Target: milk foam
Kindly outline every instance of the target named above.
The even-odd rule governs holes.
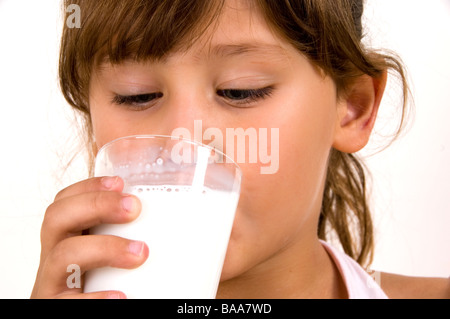
[[[92,234],[108,234],[146,242],[149,248],[149,257],[143,265],[133,270],[106,268],[96,269],[88,272],[86,277],[85,292],[108,290],[120,290],[126,293],[129,298],[178,298],[183,299],[214,298],[217,288],[239,197],[237,193],[222,192],[206,188],[196,189],[186,186],[163,185],[165,186],[133,186],[123,191],[140,197],[142,207],[141,215],[132,223],[121,225],[101,225],[91,230]]]

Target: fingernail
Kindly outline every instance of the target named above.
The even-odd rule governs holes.
[[[141,256],[144,250],[145,245],[143,242],[139,241],[134,241],[129,244],[128,249],[130,253],[136,256]]]
[[[107,189],[111,189],[116,183],[118,178],[116,177],[103,177],[101,180],[102,185]]]
[[[107,298],[108,299],[127,299],[126,295],[124,293],[120,292],[113,291],[113,292],[108,293]]]
[[[131,196],[124,196],[121,201],[122,208],[127,212],[131,212],[133,209],[135,205],[135,199]]]

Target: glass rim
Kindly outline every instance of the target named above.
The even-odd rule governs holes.
[[[132,135],[120,137],[108,142],[101,147],[96,154],[96,159],[100,153],[104,151],[113,144],[120,141],[125,140],[151,139],[170,139],[174,141],[182,141],[191,144],[209,149],[219,153],[221,155],[226,159],[223,164],[233,164],[242,178],[242,171],[240,167],[233,159],[223,152],[217,149],[210,146],[197,141],[185,138],[178,136],[165,135],[151,134],[140,134],[136,135]]]

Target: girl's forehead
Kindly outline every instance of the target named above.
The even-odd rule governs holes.
[[[270,27],[260,9],[255,5],[249,5],[247,1],[232,1],[238,4],[235,5],[231,5],[226,1],[219,14],[216,21],[207,28],[201,38],[207,42],[234,42],[238,43],[247,42],[253,42],[249,40],[264,41],[272,41],[278,38],[271,27]]]

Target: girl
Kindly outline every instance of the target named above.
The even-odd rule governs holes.
[[[396,287],[431,287],[439,297],[446,293],[446,281],[420,282],[388,275],[383,277],[386,293],[377,285],[368,285],[368,276],[362,268],[370,264],[373,251],[373,230],[366,195],[363,165],[354,154],[368,143],[390,70],[397,72],[402,80],[404,97],[403,110],[405,115],[407,87],[401,63],[393,57],[368,50],[361,44],[363,0],[232,0],[218,1],[182,0],[165,1],[151,0],[98,1],[78,0],[65,3],[79,5],[82,19],[80,27],[64,25],[60,58],[60,80],[62,91],[68,102],[84,116],[87,144],[92,160],[103,145],[119,137],[141,134],[169,134],[179,127],[193,129],[195,121],[201,120],[203,129],[214,127],[225,132],[227,128],[279,128],[279,140],[270,150],[279,152],[279,169],[272,174],[260,174],[263,163],[240,163],[243,174],[242,192],[218,290],[217,298],[382,298],[398,296]],[[128,223],[140,214],[139,199],[122,193],[123,181],[119,178],[90,178],[62,190],[47,209],[41,232],[41,260],[32,297],[125,298],[124,292],[112,291],[83,294],[81,289],[69,289],[66,284],[68,264],[80,264],[82,272],[105,266],[124,268],[139,267],[151,253],[145,243],[109,236],[86,236],[86,229],[102,223]],[[345,254],[327,244],[324,240],[333,236],[339,239]]]

